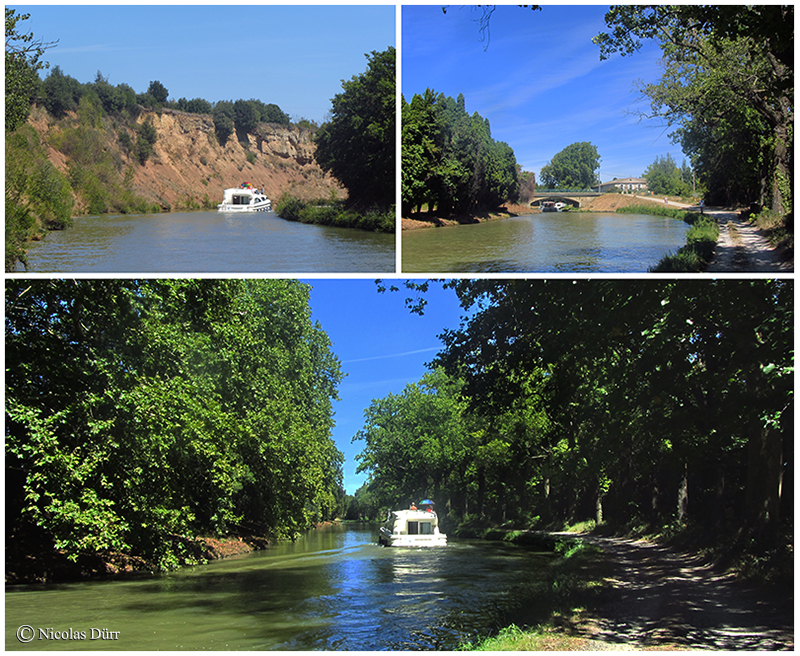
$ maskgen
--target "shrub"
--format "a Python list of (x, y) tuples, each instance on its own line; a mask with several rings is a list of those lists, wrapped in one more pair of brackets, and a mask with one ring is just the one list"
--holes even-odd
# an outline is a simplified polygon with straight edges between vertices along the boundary
[(16, 132), (6, 134), (6, 270), (12, 269), (17, 261), (25, 263), (24, 245), (39, 225), (41, 229), (61, 229), (69, 225), (74, 202), (68, 182), (49, 160), (36, 132), (30, 125), (23, 125)]
[(229, 101), (219, 101), (214, 107), (212, 115), (215, 127), (215, 132), (220, 144), (224, 145), (233, 132), (235, 127), (234, 122), (234, 114), (233, 103)]

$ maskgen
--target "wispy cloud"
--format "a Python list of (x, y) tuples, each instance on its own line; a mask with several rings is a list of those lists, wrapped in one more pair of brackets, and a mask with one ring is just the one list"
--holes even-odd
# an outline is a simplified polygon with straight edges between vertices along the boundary
[(343, 364), (363, 362), (403, 357), (429, 352), (439, 351), (442, 348), (437, 346), (428, 348), (402, 352), (398, 353), (380, 355), (363, 358), (344, 360), (342, 362)]
[(97, 52), (109, 52), (116, 49), (112, 44), (93, 44), (89, 45), (66, 47), (58, 46), (58, 54), (90, 53)]

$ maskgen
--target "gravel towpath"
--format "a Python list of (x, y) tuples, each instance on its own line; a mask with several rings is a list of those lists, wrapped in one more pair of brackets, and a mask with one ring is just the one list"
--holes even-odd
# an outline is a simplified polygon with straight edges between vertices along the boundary
[(628, 649), (794, 650), (793, 599), (767, 594), (715, 570), (698, 556), (677, 552), (667, 547), (642, 540), (584, 535), (583, 539), (603, 549), (610, 561), (611, 572), (607, 579), (609, 586), (602, 592), (599, 606), (583, 614), (575, 629), (586, 638), (604, 643), (607, 648)]
[(711, 211), (710, 214), (717, 217), (720, 229), (720, 236), (717, 242), (714, 258), (707, 269), (707, 273), (736, 272), (793, 272), (793, 263), (782, 260), (777, 252), (773, 249), (755, 226), (750, 224), (737, 213), (731, 212)]

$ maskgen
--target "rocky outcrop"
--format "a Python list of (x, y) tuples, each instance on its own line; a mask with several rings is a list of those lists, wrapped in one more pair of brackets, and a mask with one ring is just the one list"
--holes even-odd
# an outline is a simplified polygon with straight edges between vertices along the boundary
[(255, 134), (233, 135), (223, 144), (219, 144), (211, 116), (165, 110), (160, 113), (144, 111), (138, 118), (139, 123), (150, 119), (157, 130), (158, 138), (154, 146), (154, 156), (143, 166), (136, 166), (133, 180), (138, 192), (156, 200), (164, 200), (172, 207), (190, 204), (202, 205), (207, 199), (215, 203), (221, 200), (223, 189), (249, 182), (262, 189), (275, 201), (286, 191), (304, 200), (330, 197), (333, 192), (339, 197), (346, 197), (346, 192), (335, 179), (323, 172), (314, 160), (315, 145), (309, 129), (271, 124), (260, 124)]
[[(143, 110), (136, 120), (139, 124), (150, 120), (158, 134), (152, 155), (143, 166), (123, 147), (118, 135), (125, 130), (134, 142), (136, 133), (123, 122), (104, 119), (106, 136), (103, 148), (113, 152), (115, 161), (119, 162), (120, 175), (135, 194), (168, 210), (173, 210), (214, 205), (221, 201), (223, 189), (249, 182), (262, 189), (275, 203), (285, 191), (303, 200), (334, 197), (343, 199), (348, 194), (335, 179), (323, 172), (314, 160), (315, 145), (312, 131), (306, 127), (260, 124), (254, 134), (241, 135), (233, 134), (224, 144), (219, 142), (211, 116), (186, 113), (167, 109), (159, 112)], [(56, 121), (43, 109), (34, 107), (30, 120), (49, 150), (49, 160), (66, 174), (69, 169), (69, 160), (52, 145), (58, 143), (57, 133), (78, 122), (75, 114)], [(81, 202), (78, 198), (76, 207), (80, 212)]]

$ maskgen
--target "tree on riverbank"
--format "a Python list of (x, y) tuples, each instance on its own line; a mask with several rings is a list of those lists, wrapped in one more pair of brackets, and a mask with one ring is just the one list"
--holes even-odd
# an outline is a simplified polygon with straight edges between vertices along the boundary
[(456, 100), (428, 89), (421, 95), (415, 94), (409, 104), (402, 100), (402, 198), (404, 215), (417, 210), (426, 204), (431, 212), (435, 210), (442, 214), (461, 213), (495, 209), (507, 201), (515, 201), (519, 193), (517, 165), (513, 151), (508, 144), (493, 140), (488, 120), (475, 113), (471, 116), (466, 112), (464, 96), (460, 94)]
[(600, 34), (593, 40), (600, 46), (602, 59), (618, 52), (625, 56), (638, 50), (641, 39), (658, 38), (664, 53), (665, 71), (659, 84), (644, 85), (643, 92), (651, 98), (652, 113), (679, 127), (674, 134), (686, 153), (691, 155), (699, 175), (713, 194), (719, 194), (718, 202), (758, 202), (784, 215), (792, 211), (793, 179), (793, 5), (717, 6), (687, 5), (613, 6), (606, 16), (606, 22), (613, 32)]
[(71, 560), (84, 554), (118, 552), (142, 556), (154, 567), (170, 567), (183, 556), (181, 540), (201, 535), (247, 534), (288, 537), (338, 513), (342, 457), (331, 440), (332, 406), (341, 374), (326, 334), (310, 320), (308, 287), (295, 281), (176, 280), (154, 281), (12, 280), (6, 283), (6, 547), (18, 556), (54, 548)]
[(343, 91), (332, 99), (332, 118), (318, 130), (315, 140), (317, 145), (315, 159), (323, 170), (330, 173), (346, 187), (351, 203), (366, 207), (374, 205), (384, 209), (395, 203), (395, 134), (396, 52), (394, 47), (390, 47), (384, 52), (371, 52), (367, 71), (342, 84)]
[[(460, 477), (447, 476), (437, 454), (416, 468), (427, 475), (426, 485), (445, 479), (450, 486), (443, 495), (454, 518), (544, 526), (591, 519), (619, 525), (701, 526), (709, 533), (732, 535), (741, 544), (773, 548), (792, 527), (793, 497), (792, 281), (630, 281), (532, 281), (460, 280), (449, 283), (472, 316), (458, 330), (447, 330), (442, 336), (445, 348), (433, 363), (460, 383), (467, 405), (451, 404), (452, 418), (436, 422), (437, 427), (457, 420), (470, 427), (460, 439), (469, 441), (464, 459), (447, 462)], [(390, 466), (382, 466), (377, 454), (365, 450), (364, 461), (379, 464), (372, 474), (376, 489), (421, 495), (429, 488), (390, 487), (423, 450), (414, 442), (415, 453), (406, 452), (400, 430), (388, 423), (381, 426), (380, 443), (392, 448)], [(384, 496), (389, 506), (403, 500)], [(420, 430), (417, 435), (435, 435), (434, 431)], [(363, 435), (373, 432), (368, 420)]]

